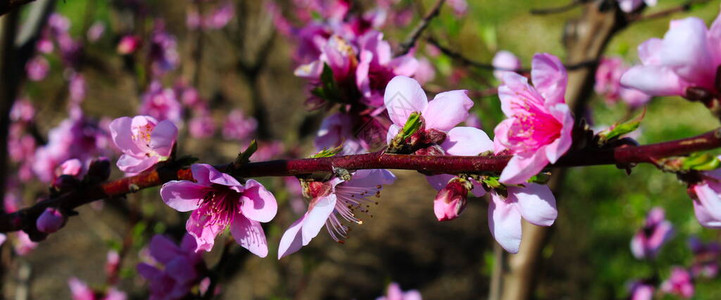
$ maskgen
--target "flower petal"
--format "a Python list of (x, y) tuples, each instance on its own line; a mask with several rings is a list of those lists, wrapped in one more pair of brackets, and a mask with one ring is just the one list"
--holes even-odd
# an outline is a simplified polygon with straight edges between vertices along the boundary
[(296, 221), (286, 230), (281, 239), (279, 244), (278, 255), (278, 259), (296, 252), (301, 249), (303, 245), (302, 241), (302, 237), (301, 228), (303, 227), (303, 223), (307, 215), (305, 215)]
[(427, 96), (417, 81), (411, 78), (404, 76), (396, 76), (387, 85), (384, 96), (384, 104), (393, 123), (401, 127), (404, 126), (411, 113), (416, 112), (423, 112), (426, 108), (428, 104)]
[(546, 156), (550, 163), (554, 163), (564, 154), (569, 150), (572, 144), (572, 131), (574, 123), (574, 119), (567, 104), (557, 104), (549, 108), (550, 114), (562, 124), (560, 136), (550, 144), (544, 147)]
[(526, 183), (524, 187), (508, 186), (508, 198), (515, 198), (518, 203), (518, 207), (522, 217), (531, 223), (540, 226), (551, 226), (554, 222), (558, 214), (556, 206), (556, 201), (554, 196), (548, 186), (531, 183)]
[(647, 66), (654, 65), (661, 65), (661, 50), (663, 46), (663, 40), (656, 38), (652, 38), (639, 45), (637, 50), (638, 52), (639, 58), (643, 64)]
[(251, 220), (262, 222), (269, 222), (274, 218), (277, 212), (277, 203), (274, 195), (270, 192), (261, 184), (253, 179), (248, 179), (241, 197), (242, 202), (241, 206), (241, 210), (244, 216)]
[(369, 187), (374, 188), (378, 185), (382, 185), (391, 184), (396, 180), (396, 176), (388, 170), (382, 169), (365, 169), (363, 170), (359, 170), (353, 173), (352, 179), (348, 181), (343, 184), (344, 186), (355, 187)]
[(237, 192), (242, 192), (243, 188), (241, 184), (234, 178), (228, 174), (220, 172), (212, 166), (208, 164), (193, 164), (191, 167), (191, 171), (195, 180), (200, 184), (208, 186), (212, 184), (217, 184), (232, 187), (234, 187)]
[(422, 113), (425, 123), (425, 129), (436, 129), (444, 131), (448, 131), (455, 126), (468, 118), (468, 111), (473, 106), (473, 102), (467, 95), (465, 90), (454, 90), (437, 94), (433, 100), (429, 102), (427, 107)]
[(231, 234), (238, 244), (247, 249), (252, 253), (260, 257), (266, 257), (268, 253), (267, 241), (262, 227), (259, 222), (251, 220), (239, 213), (233, 219), (233, 221), (230, 226)]
[(716, 220), (721, 221), (721, 197), (719, 196), (721, 192), (721, 188), (720, 184), (708, 182), (710, 180), (704, 180), (701, 184), (697, 184), (694, 189), (698, 198), (698, 200), (693, 203), (699, 202), (700, 205), (704, 207), (709, 214)]
[(557, 57), (547, 53), (535, 54), (532, 60), (532, 68), (531, 73), (532, 83), (545, 100), (546, 105), (550, 104), (565, 103), (565, 93), (568, 77), (564, 66)]
[(713, 58), (708, 49), (707, 36), (707, 29), (703, 20), (694, 17), (690, 17), (685, 19), (672, 21), (670, 29), (665, 35), (663, 41), (663, 46), (660, 53), (662, 64), (671, 68), (680, 77), (698, 86), (709, 88), (713, 88), (713, 83), (715, 76), (715, 71)]
[(445, 187), (451, 179), (452, 179), (457, 176), (447, 174), (440, 174), (438, 175), (426, 176), (426, 178), (428, 182), (432, 187), (438, 191), (439, 191)]
[(721, 220), (715, 218), (710, 214), (708, 210), (701, 205), (698, 201), (692, 201), (696, 218), (702, 226), (709, 228), (721, 228)]
[(174, 242), (168, 238), (162, 235), (155, 235), (151, 240), (149, 244), (150, 255), (156, 260), (162, 264), (166, 264), (172, 260), (175, 257), (180, 254), (180, 250)]
[(197, 252), (201, 250), (211, 251), (214, 244), (214, 240), (218, 234), (224, 230), (227, 224), (212, 223), (208, 222), (208, 216), (201, 213), (200, 210), (194, 210), (186, 223), (186, 231), (196, 239), (197, 247), (195, 250)]
[(171, 153), (178, 134), (178, 130), (172, 121), (164, 120), (157, 124), (151, 133), (150, 144), (150, 148), (155, 150), (158, 155), (165, 157), (169, 156)]
[(513, 125), (514, 119), (510, 118), (502, 121), (494, 128), (494, 153), (497, 154), (507, 149), (508, 141), (508, 132), (511, 126)]
[(401, 127), (395, 124), (391, 124), (388, 130), (386, 140), (387, 140), (387, 144), (390, 145), (391, 141), (397, 136), (401, 129)]
[(686, 86), (687, 88), (688, 84), (669, 68), (664, 66), (633, 66), (621, 76), (621, 85), (628, 88), (633, 88), (641, 91), (649, 95), (654, 96), (684, 95)]
[(156, 156), (146, 157), (144, 156), (140, 158), (126, 154), (122, 154), (116, 163), (116, 164), (120, 170), (128, 174), (125, 175), (131, 176), (146, 170), (150, 168), (158, 162), (158, 157)]
[(447, 137), (440, 145), (445, 151), (447, 153), (451, 155), (466, 156), (474, 156), (487, 151), (492, 151), (494, 146), (493, 143), (485, 132), (479, 129), (472, 127), (456, 127), (448, 131)]
[(499, 181), (505, 184), (521, 184), (540, 172), (549, 162), (545, 154), (545, 147), (542, 147), (539, 151), (529, 156), (514, 155), (510, 160), (502, 172)]
[(203, 199), (208, 192), (209, 188), (200, 184), (189, 181), (181, 181), (175, 180), (166, 183), (161, 187), (160, 194), (162, 199), (168, 206), (181, 212), (185, 212), (197, 209), (200, 205)]
[(319, 232), (331, 214), (333, 213), (337, 199), (335, 194), (330, 194), (330, 195), (314, 199), (315, 203), (313, 203), (306, 216), (302, 228), (302, 243), (305, 247), (313, 238), (317, 236)]
[(489, 205), (488, 214), (489, 229), (496, 240), (505, 250), (511, 253), (517, 253), (519, 250), (522, 236), (521, 219), (521, 215), (515, 205), (515, 203), (509, 203), (505, 201), (496, 193), (492, 191), (491, 196), (492, 200)]
[(112, 140), (118, 148), (120, 150), (124, 153), (134, 154), (139, 155), (144, 152), (140, 149), (132, 138), (132, 130), (131, 132), (132, 119), (128, 117), (122, 117), (114, 120), (109, 124), (109, 128), (111, 135)]

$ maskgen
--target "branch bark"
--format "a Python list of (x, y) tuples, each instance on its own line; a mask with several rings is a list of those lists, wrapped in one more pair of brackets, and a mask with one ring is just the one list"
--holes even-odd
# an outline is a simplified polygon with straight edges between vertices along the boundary
[[(349, 170), (368, 169), (394, 169), (417, 170), (425, 174), (491, 173), (500, 173), (510, 159), (511, 155), (471, 156), (430, 156), (387, 154), (380, 151), (366, 154), (319, 158), (280, 160), (248, 163), (237, 169), (233, 169), (231, 164), (216, 166), (219, 170), (223, 170), (236, 177), (291, 176), (300, 176), (321, 173), (332, 173), (334, 168), (341, 168)], [(56, 207), (64, 211), (71, 211), (78, 206), (102, 199), (119, 197), (147, 188), (155, 187), (172, 180), (193, 180), (190, 169), (170, 163), (133, 176), (101, 184), (83, 187), (66, 193), (54, 198), (41, 201), (34, 206), (11, 213), (0, 214), (0, 232), (24, 230), (30, 234), (35, 233), (35, 219), (48, 207)], [(721, 147), (721, 128), (695, 137), (660, 143), (641, 146), (627, 146), (607, 149), (581, 150), (567, 153), (555, 164), (548, 167), (565, 167), (614, 164), (652, 163), (659, 158), (682, 155)]]

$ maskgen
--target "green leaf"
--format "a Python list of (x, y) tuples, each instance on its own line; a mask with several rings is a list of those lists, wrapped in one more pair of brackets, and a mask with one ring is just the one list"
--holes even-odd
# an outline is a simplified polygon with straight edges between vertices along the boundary
[(635, 131), (639, 126), (644, 117), (646, 112), (645, 107), (644, 110), (641, 114), (634, 118), (628, 121), (621, 123), (617, 123), (609, 128), (598, 133), (597, 135), (599, 138), (599, 145), (604, 145), (609, 141), (620, 137), (631, 132)]
[(405, 139), (409, 137), (415, 133), (419, 130), (422, 124), (421, 117), (420, 113), (416, 112), (412, 112), (407, 121), (401, 131), (402, 139)]
[(340, 146), (333, 148), (327, 149), (323, 149), (311, 157), (313, 158), (317, 158), (330, 157), (334, 156), (340, 152), (342, 150), (343, 146), (344, 145), (340, 145)]
[(721, 165), (721, 161), (714, 156), (706, 153), (702, 154), (694, 153), (688, 157), (684, 158), (682, 164), (683, 169), (703, 171), (707, 171), (717, 169)]

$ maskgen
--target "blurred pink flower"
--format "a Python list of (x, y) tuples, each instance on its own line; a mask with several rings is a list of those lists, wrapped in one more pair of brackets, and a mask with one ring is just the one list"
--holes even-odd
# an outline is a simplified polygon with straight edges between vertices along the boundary
[(116, 119), (110, 123), (109, 127), (114, 144), (124, 153), (118, 160), (117, 167), (129, 175), (136, 174), (148, 169), (157, 163), (168, 159), (171, 154), (177, 138), (178, 131), (174, 124), (167, 120), (159, 122), (154, 117), (144, 116), (138, 116), (131, 118), (127, 117), (123, 117)]
[(34, 81), (38, 81), (42, 80), (46, 77), (49, 72), (50, 68), (49, 62), (42, 55), (38, 55), (30, 59), (26, 64), (25, 69), (29, 80)]
[(493, 74), (496, 79), (503, 82), (504, 74), (509, 73), (514, 73), (522, 67), (521, 62), (511, 51), (501, 50), (496, 53), (492, 61), (492, 65), (496, 70), (493, 71)]
[(642, 3), (645, 3), (647, 7), (648, 6), (655, 6), (657, 2), (657, 0), (618, 0), (619, 6), (621, 10), (627, 13), (633, 12), (634, 11), (641, 6)]
[(194, 113), (196, 114), (189, 122), (189, 132), (191, 137), (198, 138), (205, 138), (212, 137), (215, 132), (216, 128), (215, 122), (212, 116), (207, 110), (201, 110)]
[(268, 254), (266, 238), (260, 222), (268, 222), (273, 219), (277, 211), (277, 205), (275, 197), (264, 186), (252, 179), (247, 180), (245, 184), (240, 184), (236, 179), (229, 175), (218, 171), (212, 166), (205, 164), (193, 164), (191, 170), (195, 182), (189, 181), (171, 181), (163, 185), (160, 192), (164, 202), (169, 206), (181, 212), (193, 211), (186, 224), (187, 231), (195, 238), (198, 245), (196, 251), (202, 250), (210, 251), (214, 244), (214, 238), (229, 226), (231, 232), (237, 243), (257, 256), (264, 257)]
[(73, 300), (126, 300), (126, 294), (122, 292), (117, 290), (113, 287), (109, 287), (106, 291), (97, 291), (91, 288), (86, 284), (78, 279), (73, 276), (68, 282), (71, 292)]
[(117, 53), (123, 55), (128, 55), (136, 52), (141, 46), (142, 41), (139, 36), (131, 35), (127, 35), (122, 37), (118, 43), (117, 48)]
[(382, 185), (394, 183), (396, 177), (387, 170), (374, 169), (370, 170), (357, 170), (349, 181), (345, 181), (339, 178), (334, 178), (327, 182), (308, 182), (306, 193), (311, 199), (306, 213), (286, 230), (280, 241), (278, 253), (278, 259), (296, 252), (304, 246), (308, 245), (311, 240), (316, 237), (324, 225), (333, 239), (340, 242), (347, 236), (348, 227), (342, 224), (339, 216), (349, 222), (360, 224), (363, 222), (354, 214), (356, 210), (367, 212), (365, 205), (375, 202), (368, 197), (379, 196)]
[(665, 96), (674, 95), (687, 97), (687, 88), (698, 88), (715, 95), (719, 92), (715, 85), (717, 67), (721, 64), (721, 49), (717, 46), (721, 41), (721, 17), (717, 17), (710, 29), (706, 28), (703, 20), (693, 17), (671, 21), (670, 28), (662, 40), (657, 38), (649, 39), (638, 47), (638, 51), (642, 64), (631, 68), (621, 77), (621, 84), (628, 87), (637, 89), (652, 96)]
[(155, 118), (160, 121), (168, 120), (172, 121), (175, 125), (181, 124), (182, 107), (177, 98), (175, 90), (171, 88), (164, 88), (159, 81), (153, 81), (148, 88), (148, 90), (141, 96), (142, 102), (138, 112), (143, 115), (148, 115)]
[(87, 39), (92, 43), (96, 42), (101, 38), (104, 33), (106, 28), (104, 24), (100, 21), (95, 21), (90, 27), (87, 32)]
[(695, 291), (691, 276), (688, 271), (681, 267), (673, 267), (669, 278), (660, 285), (660, 290), (666, 293), (673, 294), (679, 296), (683, 298), (689, 299), (693, 297)]
[(620, 99), (632, 107), (638, 107), (647, 103), (652, 98), (641, 91), (631, 88), (626, 88), (620, 84), (621, 77), (628, 68), (620, 57), (602, 58), (595, 75), (595, 84), (594, 88), (597, 93), (605, 97), (608, 102), (613, 103)]
[(567, 79), (565, 68), (557, 58), (549, 54), (537, 54), (533, 57), (531, 76), (534, 86), (529, 85), (526, 78), (515, 73), (506, 73), (502, 84), (499, 88), (499, 96), (503, 112), (508, 118), (500, 123), (494, 130), (495, 136), (494, 141), (496, 154), (507, 150), (514, 155), (501, 174), (500, 181), (506, 184), (521, 184), (538, 173), (549, 163), (554, 163), (572, 146), (571, 134), (574, 122), (569, 107), (565, 104), (564, 94), (566, 89)]
[(396, 76), (413, 76), (419, 68), (419, 62), (413, 56), (413, 51), (402, 56), (394, 57), (389, 43), (383, 40), (383, 34), (376, 31), (371, 31), (358, 38), (359, 50), (359, 61), (355, 71), (355, 76), (356, 84), (363, 97), (362, 102), (370, 106), (379, 107), (383, 105), (383, 95), (390, 80)]
[(397, 283), (389, 283), (387, 290), (386, 295), (381, 297), (376, 298), (376, 300), (422, 300), (421, 294), (416, 290), (411, 290), (403, 292), (400, 287)]
[(245, 115), (241, 109), (233, 109), (228, 115), (223, 125), (222, 133), (224, 138), (229, 140), (246, 141), (255, 135), (255, 131), (257, 128), (257, 121), (253, 118)]
[(695, 277), (715, 278), (718, 273), (719, 265), (718, 260), (721, 255), (721, 246), (717, 241), (712, 241), (705, 243), (700, 240), (696, 237), (691, 237), (689, 240), (689, 246), (694, 256), (693, 263), (690, 270), (692, 275)]
[(205, 18), (204, 23), (205, 28), (210, 29), (221, 29), (226, 26), (235, 15), (234, 6), (234, 2), (229, 1), (220, 5), (216, 8)]
[(674, 233), (672, 224), (665, 219), (665, 213), (663, 209), (659, 207), (654, 207), (647, 215), (644, 226), (634, 235), (631, 241), (631, 249), (634, 256), (639, 259), (650, 258), (654, 258), (662, 246), (672, 237)]
[(654, 290), (654, 286), (642, 281), (636, 281), (631, 283), (629, 287), (630, 296), (629, 300), (653, 300)]

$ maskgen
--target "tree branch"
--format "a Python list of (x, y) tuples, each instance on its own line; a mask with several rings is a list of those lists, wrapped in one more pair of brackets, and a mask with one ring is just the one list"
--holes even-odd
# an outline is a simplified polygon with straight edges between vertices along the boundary
[(0, 16), (1, 16), (23, 5), (35, 1), (33, 0), (0, 0)]
[(436, 17), (439, 13), (441, 8), (445, 1), (446, 0), (438, 0), (433, 7), (416, 26), (411, 32), (404, 42), (402, 42), (398, 51), (395, 55), (397, 57), (406, 54), (415, 46), (416, 42), (420, 37), (422, 33), (427, 27), (432, 19)]
[(693, 5), (698, 4), (705, 4), (711, 2), (708, 0), (689, 0), (681, 5), (660, 11), (654, 13), (643, 15), (635, 15), (628, 19), (629, 23), (634, 22), (651, 20), (661, 18), (672, 15), (676, 13), (690, 11)]
[[(233, 169), (230, 164), (215, 167), (238, 177), (287, 176), (299, 176), (325, 172), (331, 173), (335, 167), (351, 170), (366, 169), (394, 169), (417, 170), (425, 174), (447, 174), (501, 172), (512, 156), (509, 155), (471, 156), (428, 156), (387, 154), (380, 151), (374, 153), (333, 157), (280, 160), (247, 163), (238, 169)], [(107, 198), (119, 197), (147, 188), (155, 187), (172, 180), (193, 180), (190, 170), (171, 163), (136, 175), (101, 184), (80, 188), (51, 199), (39, 202), (35, 205), (12, 213), (0, 214), (0, 232), (24, 230), (30, 234), (36, 231), (35, 220), (47, 207), (57, 207), (64, 211), (71, 211), (81, 205)], [(615, 164), (652, 163), (655, 159), (692, 153), (721, 147), (721, 128), (695, 137), (660, 143), (641, 146), (627, 146), (608, 149), (594, 149), (580, 150), (567, 153), (555, 164), (548, 167), (566, 167)]]

